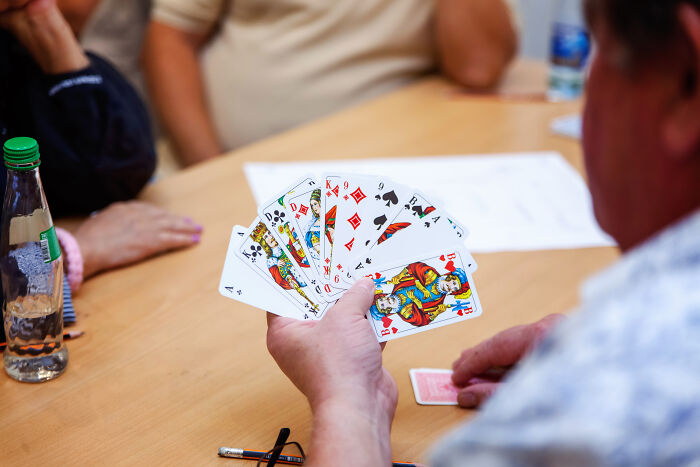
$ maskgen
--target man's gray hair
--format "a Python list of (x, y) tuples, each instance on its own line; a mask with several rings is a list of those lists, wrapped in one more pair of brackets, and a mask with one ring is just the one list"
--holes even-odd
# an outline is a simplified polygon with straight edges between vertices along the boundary
[(680, 26), (678, 20), (678, 8), (683, 4), (687, 4), (700, 10), (700, 0), (584, 0), (584, 8), (589, 25), (594, 26), (601, 21), (606, 24), (615, 39), (621, 47), (619, 61), (626, 66), (640, 65), (669, 52), (669, 47), (676, 41), (682, 38)]

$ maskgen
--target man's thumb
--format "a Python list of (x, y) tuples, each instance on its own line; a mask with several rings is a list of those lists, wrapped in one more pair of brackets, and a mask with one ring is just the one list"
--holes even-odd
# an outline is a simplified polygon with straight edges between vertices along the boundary
[(375, 289), (374, 282), (370, 279), (364, 278), (359, 280), (341, 297), (333, 308), (336, 308), (348, 312), (364, 316), (369, 309), (373, 302)]

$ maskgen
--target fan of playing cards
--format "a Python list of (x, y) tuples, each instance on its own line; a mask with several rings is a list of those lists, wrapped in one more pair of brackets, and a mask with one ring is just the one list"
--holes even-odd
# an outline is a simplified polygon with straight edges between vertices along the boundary
[(375, 284), (375, 300), (367, 316), (380, 342), (480, 316), (481, 308), (471, 275), (476, 269), (476, 263), (463, 245), (467, 230), (419, 192), (381, 177), (329, 173), (318, 180), (310, 176), (304, 177), (258, 208), (258, 216), (249, 227), (234, 226), (219, 290), (223, 295), (281, 316), (303, 319), (319, 319), (356, 280), (362, 277), (371, 277)]

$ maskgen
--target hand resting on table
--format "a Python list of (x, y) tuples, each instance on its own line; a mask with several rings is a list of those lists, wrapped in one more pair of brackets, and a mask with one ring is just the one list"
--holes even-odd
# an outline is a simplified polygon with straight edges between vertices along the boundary
[(506, 367), (510, 367), (516, 364), (536, 346), (558, 322), (564, 315), (553, 314), (547, 316), (539, 321), (531, 324), (516, 326), (503, 331), (471, 348), (464, 350), (460, 356), (453, 364), (453, 383), (459, 388), (458, 401), (459, 405), (466, 408), (476, 408), (486, 401), (498, 388), (500, 384), (500, 378), (493, 374)]

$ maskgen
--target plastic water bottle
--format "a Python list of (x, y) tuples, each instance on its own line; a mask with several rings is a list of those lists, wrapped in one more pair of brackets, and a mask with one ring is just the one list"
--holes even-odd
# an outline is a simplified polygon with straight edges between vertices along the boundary
[(37, 141), (30, 138), (21, 137), (8, 140), (3, 147), (5, 165), (7, 169), (7, 182), (1, 220), (0, 245), (0, 273), (2, 280), (4, 327), (7, 343), (4, 355), (5, 370), (11, 377), (24, 382), (39, 382), (52, 379), (63, 373), (68, 361), (68, 354), (63, 342), (63, 295), (62, 291), (63, 271), (61, 252), (39, 174), (40, 161)]
[(553, 100), (565, 100), (577, 98), (583, 93), (586, 67), (591, 47), (590, 37), (583, 20), (581, 0), (555, 0), (554, 18), (551, 31), (550, 54), (550, 71), (548, 99)]

